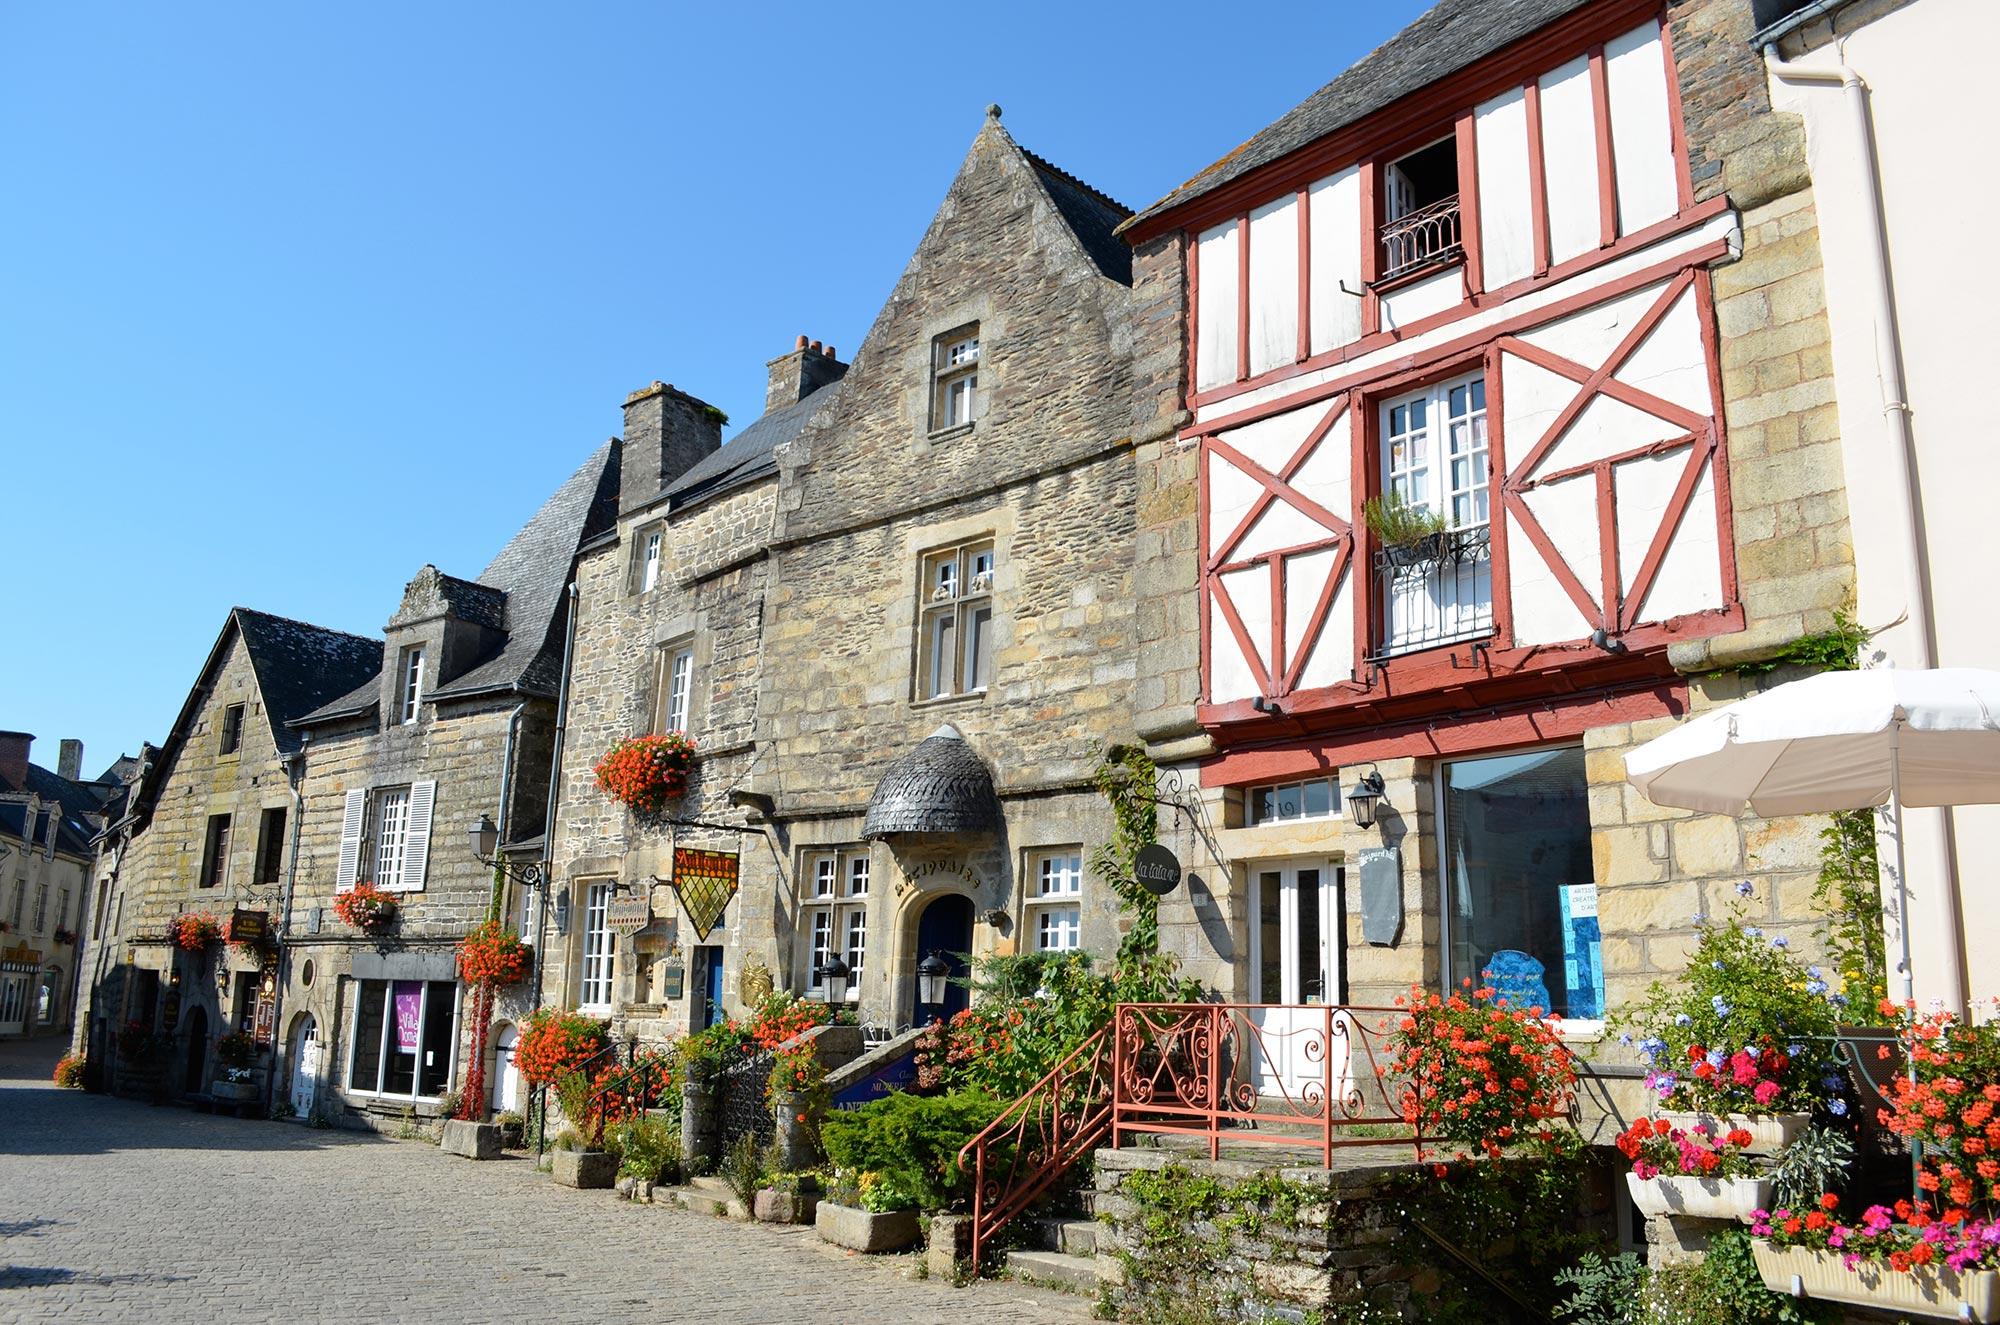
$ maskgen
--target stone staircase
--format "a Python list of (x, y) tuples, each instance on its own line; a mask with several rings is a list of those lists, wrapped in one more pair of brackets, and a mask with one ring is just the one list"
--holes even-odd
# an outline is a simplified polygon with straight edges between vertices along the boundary
[(746, 1220), (750, 1218), (750, 1214), (723, 1179), (709, 1176), (691, 1178), (685, 1185), (677, 1187), (656, 1187), (651, 1198), (657, 1204), (673, 1203), (692, 1213)]
[(1103, 1264), (1097, 1257), (1101, 1227), (1094, 1218), (1086, 1217), (1043, 1217), (1022, 1219), (1018, 1225), (1034, 1246), (1008, 1250), (1005, 1264), (1009, 1273), (1021, 1279), (1089, 1294), (1096, 1294)]

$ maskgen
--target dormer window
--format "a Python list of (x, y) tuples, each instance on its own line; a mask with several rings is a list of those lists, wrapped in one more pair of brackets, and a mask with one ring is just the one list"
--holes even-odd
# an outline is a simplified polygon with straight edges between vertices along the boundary
[(1379, 281), (1387, 281), (1431, 267), (1442, 266), (1462, 256), (1456, 138), (1448, 136), (1385, 165), (1382, 172), (1383, 204)]
[(399, 677), (398, 723), (405, 724), (416, 723), (419, 714), (424, 686), (425, 649), (419, 645), (403, 649)]
[(981, 350), (978, 324), (971, 324), (939, 337), (933, 342), (931, 431), (939, 431), (969, 425), (983, 412), (978, 387), (978, 372)]

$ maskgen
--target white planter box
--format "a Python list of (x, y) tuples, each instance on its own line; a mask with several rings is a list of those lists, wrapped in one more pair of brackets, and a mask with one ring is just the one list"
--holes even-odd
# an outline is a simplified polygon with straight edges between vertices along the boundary
[(1763, 1239), (1752, 1239), (1753, 1253), (1764, 1284), (1775, 1292), (1852, 1305), (1947, 1319), (1967, 1319), (1985, 1325), (2000, 1321), (2000, 1271), (1980, 1270), (1964, 1273), (1922, 1266), (1909, 1273), (1897, 1273), (1882, 1265), (1864, 1263), (1849, 1271), (1840, 1254), (1799, 1248), (1775, 1248)]
[(1707, 1127), (1718, 1140), (1732, 1130), (1740, 1128), (1751, 1133), (1752, 1140), (1744, 1153), (1764, 1155), (1774, 1154), (1788, 1146), (1804, 1131), (1810, 1120), (1810, 1114), (1795, 1113), (1755, 1115), (1665, 1111), (1659, 1115), (1674, 1126), (1688, 1131), (1699, 1125)]
[(1676, 1216), (1749, 1222), (1755, 1209), (1769, 1209), (1774, 1185), (1771, 1179), (1755, 1178), (1710, 1179), (1680, 1175), (1642, 1179), (1629, 1171), (1625, 1177), (1635, 1206), (1646, 1216)]

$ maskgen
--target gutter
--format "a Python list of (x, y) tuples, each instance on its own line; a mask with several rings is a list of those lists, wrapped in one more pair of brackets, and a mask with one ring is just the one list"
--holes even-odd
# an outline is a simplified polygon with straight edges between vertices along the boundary
[(524, 700), (513, 709), (508, 718), (503, 744), (502, 765), (498, 795), (498, 810), (500, 829), (500, 852), (504, 854), (506, 842), (511, 832), (510, 808), (515, 745), (521, 719), (529, 703)]
[[(1913, 472), (1914, 444), (1900, 336), (1892, 285), (1877, 143), (1872, 126), (1869, 89), (1857, 71), (1846, 64), (1817, 66), (1785, 61), (1773, 41), (1761, 48), (1769, 74), (1779, 81), (1840, 86), (1848, 113), (1848, 132), (1860, 166), (1862, 195), (1857, 201), (1868, 231), (1864, 278), (1885, 424), (1889, 432), (1888, 471), (1881, 476), (1898, 495), (1892, 555), (1902, 569), (1905, 609), (1912, 644), (1902, 662), (1916, 669), (1935, 668), (1932, 601), (1922, 536), (1921, 500)], [(1958, 883), (1949, 845), (1949, 818), (1944, 818), (1928, 863), (1944, 887), (1934, 911), (1944, 949), (1941, 972), (1948, 1002), (1959, 1014), (1964, 1012), (1963, 928), (1957, 905)], [(1795, 27), (1837, 7), (1847, 0), (1823, 0), (1792, 16)], [(1909, 916), (1898, 917), (1907, 940)]]

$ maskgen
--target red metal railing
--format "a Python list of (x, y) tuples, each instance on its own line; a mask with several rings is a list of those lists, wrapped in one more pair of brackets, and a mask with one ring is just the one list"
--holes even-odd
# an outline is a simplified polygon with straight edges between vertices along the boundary
[(959, 1163), (973, 1175), (971, 1259), (976, 1273), (987, 1245), (997, 1233), (1047, 1191), (1107, 1137), (1112, 1119), (1109, 1025), (1093, 1034), (959, 1151)]

